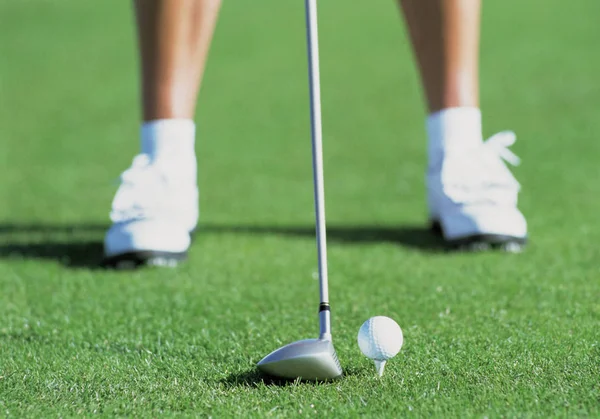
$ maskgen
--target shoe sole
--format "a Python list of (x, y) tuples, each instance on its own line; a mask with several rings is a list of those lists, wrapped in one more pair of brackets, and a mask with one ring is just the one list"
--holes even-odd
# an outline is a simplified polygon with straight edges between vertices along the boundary
[(476, 234), (464, 237), (458, 239), (448, 240), (444, 238), (442, 226), (438, 220), (431, 223), (431, 229), (433, 233), (441, 237), (449, 247), (455, 250), (476, 252), (492, 250), (500, 250), (509, 253), (521, 253), (524, 249), (527, 243), (527, 238), (506, 235), (490, 234)]
[(134, 251), (111, 256), (104, 259), (102, 263), (102, 267), (120, 270), (126, 270), (135, 269), (142, 266), (175, 267), (187, 258), (187, 252), (177, 253), (153, 251)]

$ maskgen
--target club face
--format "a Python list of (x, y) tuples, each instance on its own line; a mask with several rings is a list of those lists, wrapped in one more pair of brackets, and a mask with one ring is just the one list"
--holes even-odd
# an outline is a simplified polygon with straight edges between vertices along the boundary
[(338, 378), (342, 375), (342, 369), (331, 341), (323, 339), (308, 339), (294, 342), (278, 349), (268, 355), (258, 363), (258, 367), (262, 372), (275, 377), (287, 379), (295, 379), (299, 378), (310, 381), (321, 381), (330, 380)]

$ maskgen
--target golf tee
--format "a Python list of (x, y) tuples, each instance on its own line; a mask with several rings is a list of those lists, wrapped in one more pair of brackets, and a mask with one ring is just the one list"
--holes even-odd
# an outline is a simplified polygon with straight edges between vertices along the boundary
[(380, 377), (383, 375), (386, 363), (386, 360), (374, 360), (374, 361), (378, 376)]

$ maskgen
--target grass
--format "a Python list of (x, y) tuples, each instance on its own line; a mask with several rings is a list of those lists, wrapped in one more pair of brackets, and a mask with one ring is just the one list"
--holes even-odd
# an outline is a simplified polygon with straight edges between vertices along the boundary
[[(531, 245), (523, 255), (443, 253), (425, 228), (423, 111), (406, 37), (393, 2), (375, 2), (368, 6), (334, 0), (320, 3), (320, 17), (331, 291), (335, 345), (348, 376), (334, 384), (271, 383), (262, 379), (253, 368), (256, 361), (280, 344), (317, 334), (314, 236), (302, 2), (225, 2), (199, 105), (198, 122), (202, 222), (189, 262), (173, 270), (152, 269), (123, 273), (96, 269), (115, 179), (138, 149), (137, 67), (128, 1), (0, 1), (0, 417), (147, 416), (278, 417), (328, 415), (342, 417), (587, 417), (600, 415), (599, 281), (600, 231), (598, 112), (600, 57), (597, 53), (599, 3), (594, 0), (571, 2), (567, 11), (559, 0), (486, 2), (484, 14), (482, 99), (486, 134), (513, 128), (521, 139), (514, 148), (525, 163), (514, 171), (523, 185), (521, 204), (530, 224)], [(380, 314), (395, 318), (405, 331), (405, 347), (379, 380), (355, 343), (356, 333), (364, 319)]]

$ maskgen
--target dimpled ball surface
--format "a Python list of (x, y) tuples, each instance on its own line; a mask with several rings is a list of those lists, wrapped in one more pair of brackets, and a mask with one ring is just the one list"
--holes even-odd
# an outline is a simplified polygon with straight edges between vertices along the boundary
[(362, 353), (370, 359), (383, 361), (394, 357), (401, 349), (403, 342), (403, 336), (401, 328), (393, 319), (383, 316), (377, 316), (369, 319), (363, 323), (359, 330), (358, 337), (358, 344)]

